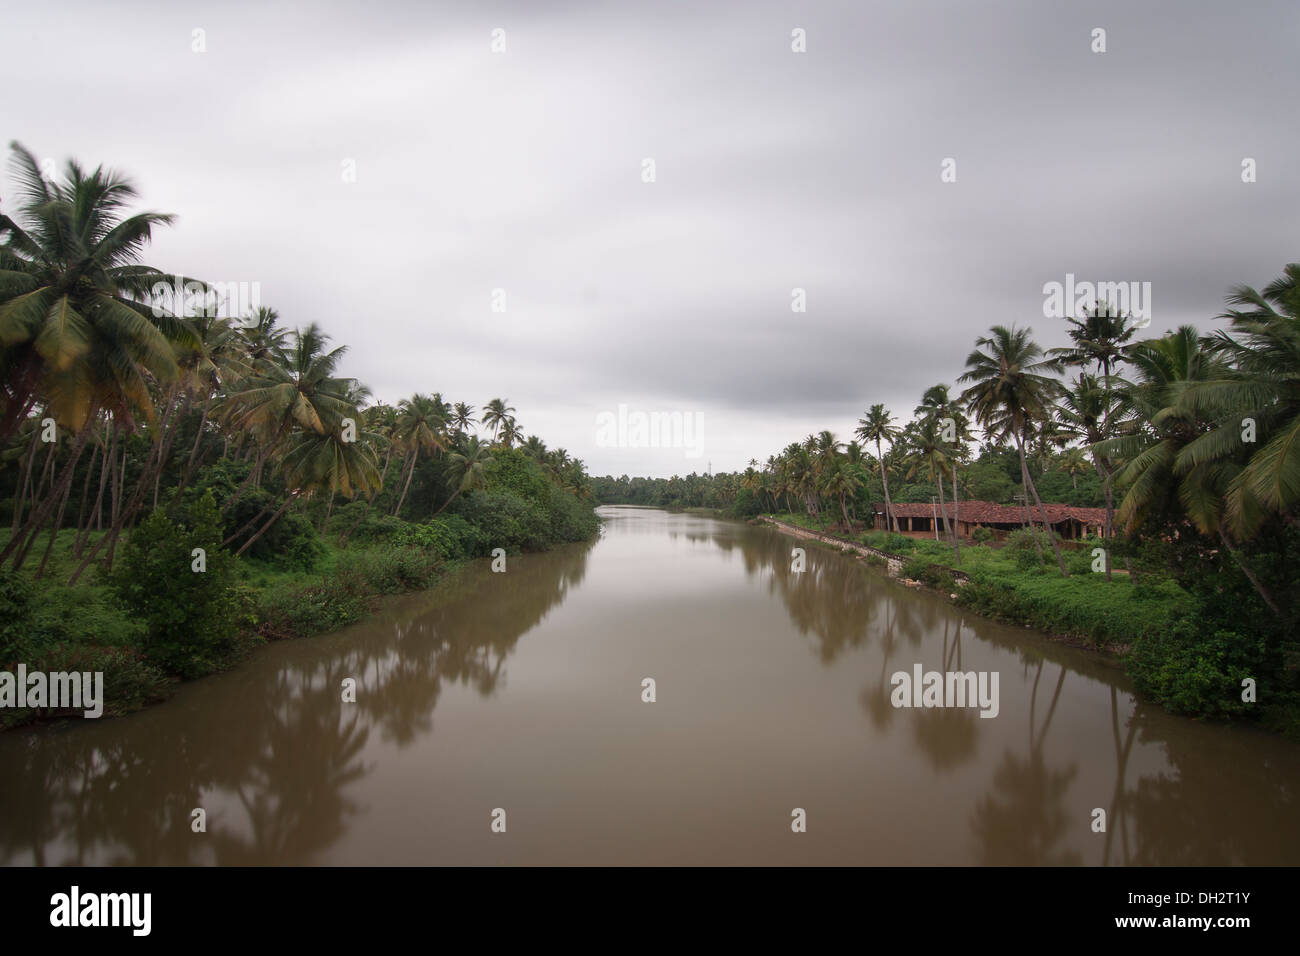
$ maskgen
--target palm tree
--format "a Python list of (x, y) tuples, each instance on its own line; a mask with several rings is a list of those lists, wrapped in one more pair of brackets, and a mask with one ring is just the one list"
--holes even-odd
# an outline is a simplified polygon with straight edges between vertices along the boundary
[[(961, 454), (969, 436), (968, 421), (959, 404), (951, 399), (948, 386), (943, 383), (928, 388), (914, 414), (938, 422), (937, 437), (943, 447), (944, 457), (952, 476), (954, 499), (953, 523), (950, 532), (950, 538), (955, 550), (956, 559), (960, 564), (960, 549), (958, 530), (959, 510), (957, 486), (957, 471)], [(941, 512), (947, 530), (948, 526), (943, 484), (943, 472), (940, 468), (937, 476)], [(945, 436), (950, 430), (952, 435), (951, 446)]]
[(428, 396), (417, 393), (408, 399), (404, 399), (399, 403), (394, 437), (407, 451), (406, 475), (402, 491), (391, 514), (399, 514), (409, 488), (420, 450), (431, 452), (447, 450), (447, 441), (445, 431), (450, 415), (449, 410), (438, 393)]
[(512, 416), (505, 419), (500, 430), (500, 442), (504, 448), (509, 449), (522, 438), (522, 430)]
[(458, 435), (467, 433), (470, 427), (476, 423), (474, 416), (475, 406), (462, 402), (455, 402), (453, 409), (451, 422)]
[(505, 426), (516, 409), (507, 404), (508, 400), (497, 398), (493, 398), (484, 408), (481, 421), (484, 427), (491, 429), (494, 441), (496, 440), (499, 430)]
[(279, 453), (282, 444), (295, 428), (323, 434), (327, 431), (326, 423), (339, 420), (354, 410), (351, 391), (356, 380), (337, 376), (337, 367), (348, 347), (342, 346), (326, 351), (329, 338), (315, 322), (292, 334), (289, 347), (282, 353), (272, 352), (241, 387), (227, 398), (221, 409), (229, 426), (250, 431), (259, 441), (256, 458), (248, 478), (225, 502), (223, 509), (229, 509), (249, 485), (259, 482), (264, 464), (271, 455)]
[(491, 450), (487, 445), (481, 444), (476, 436), (471, 436), (463, 452), (454, 452), (449, 455), (447, 473), (449, 482), (455, 489), (452, 494), (435, 513), (435, 517), (439, 514), (462, 492), (487, 487), (486, 463), (491, 459)]
[[(89, 173), (70, 160), (60, 182), (45, 182), (34, 155), (13, 142), (14, 166), (19, 184), (21, 225), (5, 214), (0, 217), (0, 366), (4, 372), (0, 414), (0, 439), (12, 435), (40, 398), (48, 415), (74, 435), (57, 480), (0, 554), (0, 563), (16, 552), (25, 555), (38, 528), (67, 500), (76, 465), (102, 410), (121, 426), (133, 430), (136, 413), (152, 423), (156, 417), (150, 385), (174, 380), (178, 371), (172, 346), (193, 341), (193, 331), (186, 321), (150, 304), (153, 284), (172, 279), (155, 268), (137, 263), (139, 251), (150, 241), (154, 227), (171, 223), (172, 217), (150, 212), (120, 218), (125, 204), (137, 194), (129, 181), (100, 167)], [(140, 479), (152, 481), (157, 443)]]
[(1109, 379), (1104, 386), (1092, 375), (1080, 373), (1076, 380), (1060, 395), (1056, 409), (1057, 426), (1064, 437), (1082, 442), (1092, 456), (1094, 467), (1102, 480), (1106, 501), (1106, 517), (1102, 535), (1108, 543), (1104, 550), (1105, 572), (1107, 580), (1111, 580), (1110, 540), (1112, 536), (1113, 498), (1112, 472), (1114, 464), (1100, 451), (1100, 443), (1113, 433), (1110, 410), (1114, 400)]
[[(931, 481), (938, 484), (940, 495), (940, 514), (945, 536), (951, 540), (951, 533), (947, 518), (943, 494), (943, 474), (949, 463), (949, 455), (941, 433), (942, 426), (936, 418), (926, 417), (915, 422), (909, 430), (910, 451), (904, 461), (908, 469), (907, 476), (910, 480), (923, 470), (927, 471)], [(938, 536), (938, 525), (936, 525), (936, 540)]]
[(1121, 462), (1114, 475), (1116, 485), (1125, 490), (1116, 518), (1130, 532), (1154, 514), (1184, 514), (1203, 532), (1214, 533), (1219, 527), (1229, 475), (1221, 463), (1208, 461), (1189, 469), (1180, 469), (1177, 462), (1183, 450), (1209, 429), (1210, 422), (1198, 416), (1191, 405), (1180, 400), (1193, 383), (1223, 379), (1227, 369), (1215, 356), (1203, 349), (1197, 329), (1184, 325), (1168, 336), (1135, 344), (1127, 354), (1133, 380), (1118, 382), (1117, 397), (1122, 418), (1117, 427), (1119, 436), (1101, 441), (1097, 447), (1104, 454)]
[(1073, 488), (1077, 491), (1079, 475), (1088, 473), (1093, 467), (1089, 462), (1084, 448), (1074, 447), (1065, 451), (1057, 463), (1057, 468), (1071, 478)]
[(1046, 532), (1054, 550), (1062, 576), (1068, 576), (1059, 545), (1028, 469), (1025, 456), (1025, 446), (1029, 431), (1033, 424), (1047, 419), (1051, 413), (1053, 400), (1060, 389), (1059, 383), (1042, 373), (1055, 370), (1056, 362), (1043, 359), (1043, 351), (1030, 337), (1030, 330), (997, 325), (991, 328), (988, 336), (980, 337), (966, 361), (967, 370), (957, 381), (972, 383), (962, 394), (961, 398), (990, 437), (1010, 436), (1015, 441), (1020, 462), (1023, 482), (1037, 504)]
[[(1212, 462), (1245, 461), (1245, 467), (1233, 481), (1227, 496), (1226, 511), (1232, 535), (1243, 540), (1255, 532), (1269, 512), (1288, 515), (1300, 504), (1300, 263), (1287, 264), (1283, 275), (1259, 292), (1245, 285), (1234, 288), (1227, 302), (1249, 309), (1230, 309), (1219, 317), (1231, 319), (1231, 329), (1216, 332), (1203, 341), (1206, 349), (1232, 368), (1206, 381), (1190, 383), (1181, 397), (1188, 412), (1213, 419), (1215, 425), (1181, 451), (1177, 465), (1181, 473)], [(1248, 418), (1255, 423), (1254, 442), (1245, 441), (1243, 425)]]
[(891, 523), (896, 534), (899, 530), (898, 523), (893, 511), (889, 490), (886, 466), (881, 448), (881, 441), (895, 442), (899, 434), (898, 429), (892, 425), (892, 416), (883, 404), (874, 404), (862, 418), (855, 433), (860, 440), (875, 443), (885, 499), (887, 525)]
[[(147, 378), (165, 382), (177, 374), (171, 342), (191, 335), (185, 321), (150, 304), (155, 283), (171, 284), (173, 277), (137, 261), (139, 253), (151, 240), (154, 227), (172, 224), (171, 215), (147, 212), (120, 218), (125, 205), (138, 194), (130, 181), (100, 166), (88, 174), (76, 161), (68, 161), (62, 181), (47, 183), (33, 154), (14, 141), (13, 166), (19, 186), (21, 224), (0, 213), (0, 343), (4, 350), (4, 406), (0, 421), (0, 438), (9, 438), (42, 394), (58, 423), (76, 433), (93, 415), (98, 390), (105, 386), (151, 417)], [(101, 381), (104, 361), (118, 367), (108, 382)]]

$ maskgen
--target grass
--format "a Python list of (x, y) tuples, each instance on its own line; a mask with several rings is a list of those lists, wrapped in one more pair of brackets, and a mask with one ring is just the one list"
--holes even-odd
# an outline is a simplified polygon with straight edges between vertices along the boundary
[(1192, 609), (1193, 598), (1172, 580), (1146, 575), (1137, 583), (1124, 574), (1114, 574), (1108, 583), (1104, 574), (1091, 571), (1091, 549), (1067, 552), (1066, 562), (1072, 576), (1062, 578), (1049, 551), (1039, 565), (1035, 556), (1026, 559), (1017, 548), (962, 543), (959, 563), (950, 544), (927, 538), (914, 538), (878, 530), (868, 531), (852, 539), (826, 531), (805, 515), (782, 514), (773, 516), (788, 523), (901, 556), (918, 578), (947, 591), (950, 586), (939, 574), (922, 572), (923, 565), (937, 565), (966, 572), (972, 580), (958, 589), (957, 604), (1003, 622), (1030, 626), (1060, 636), (1076, 638), (1093, 647), (1123, 652), (1139, 640), (1161, 634)]

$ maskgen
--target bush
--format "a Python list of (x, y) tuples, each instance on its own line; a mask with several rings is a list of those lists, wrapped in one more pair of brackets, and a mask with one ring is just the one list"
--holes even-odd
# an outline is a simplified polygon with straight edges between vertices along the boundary
[(551, 485), (549, 496), (549, 508), (551, 528), (551, 540), (557, 542), (576, 542), (590, 539), (598, 533), (599, 521), (590, 505), (582, 501), (572, 493), (556, 485)]
[(457, 502), (457, 513), (479, 529), (482, 548), (488, 551), (499, 547), (511, 552), (543, 550), (550, 544), (550, 518), (541, 507), (510, 492), (481, 492), (477, 491), (460, 497)]
[(391, 594), (428, 588), (436, 582), (443, 564), (443, 558), (436, 548), (428, 549), (412, 546), (404, 546), (357, 552), (346, 552), (339, 556), (336, 577), (347, 579), (353, 575), (359, 576), (370, 593)]
[(318, 583), (306, 586), (284, 586), (272, 588), (264, 592), (256, 614), (256, 632), (263, 637), (272, 640), (302, 637), (326, 632), (359, 620), (369, 612), (372, 603), (363, 578), (356, 568), (345, 572), (331, 574)]
[(994, 534), (992, 530), (983, 526), (977, 526), (972, 531), (970, 535), (971, 540), (977, 544), (985, 544), (994, 540)]
[[(168, 671), (189, 678), (212, 672), (227, 663), (236, 646), (239, 606), (234, 590), (236, 572), (235, 559), (221, 547), (223, 525), (213, 497), (209, 491), (190, 509), (192, 526), (187, 529), (172, 522), (159, 510), (154, 511), (131, 535), (109, 580), (121, 603), (145, 628), (143, 646), (146, 658)], [(199, 547), (205, 550), (206, 570), (193, 570), (193, 551)]]
[(391, 538), (392, 543), (400, 546), (411, 547), (435, 553), (445, 560), (454, 560), (481, 554), (483, 546), (480, 532), (458, 514), (444, 517), (432, 518), (421, 524), (405, 523)]
[(923, 580), (929, 568), (929, 562), (921, 557), (913, 557), (904, 562), (902, 569), (903, 576), (909, 579), (916, 580)]
[[(29, 669), (47, 672), (102, 672), (104, 676), (103, 693), (103, 717), (121, 716), (167, 696), (172, 682), (162, 670), (146, 661), (138, 651), (130, 648), (59, 644), (45, 650), (38, 656), (27, 661)], [(29, 708), (0, 708), (0, 728), (15, 726), (40, 716), (42, 712)], [(64, 714), (81, 718), (85, 708), (76, 710), (44, 712), (51, 715)]]
[(1267, 675), (1279, 673), (1277, 662), (1270, 660), (1264, 640), (1225, 630), (1210, 631), (1202, 627), (1198, 619), (1186, 618), (1172, 628), (1149, 635), (1135, 644), (1127, 660), (1127, 668), (1139, 690), (1175, 713), (1204, 717), (1225, 718), (1250, 714), (1255, 705), (1241, 701), (1242, 681), (1247, 678), (1256, 679), (1259, 698), (1266, 699), (1270, 688)]

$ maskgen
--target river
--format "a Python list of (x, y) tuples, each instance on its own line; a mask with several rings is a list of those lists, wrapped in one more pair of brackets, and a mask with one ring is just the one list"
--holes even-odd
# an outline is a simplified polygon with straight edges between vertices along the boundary
[[(329, 635), (268, 646), (236, 670), (184, 685), (173, 699), (126, 718), (76, 721), (0, 734), (0, 864), (910, 864), (1300, 864), (1300, 746), (1250, 729), (1201, 724), (1140, 703), (1116, 665), (1031, 632), (973, 617), (931, 595), (909, 590), (849, 557), (790, 538), (771, 528), (642, 508), (604, 506), (605, 528), (598, 542), (509, 559), (504, 574), (479, 561), (434, 591), (391, 600), (372, 619)], [(997, 673), (998, 713), (985, 719), (975, 707), (895, 708), (890, 675), (925, 670)], [(794, 546), (807, 547), (807, 569), (791, 571)], [(342, 700), (346, 678), (356, 680), (355, 703)], [(207, 816), (205, 833), (191, 827), (198, 807)]]

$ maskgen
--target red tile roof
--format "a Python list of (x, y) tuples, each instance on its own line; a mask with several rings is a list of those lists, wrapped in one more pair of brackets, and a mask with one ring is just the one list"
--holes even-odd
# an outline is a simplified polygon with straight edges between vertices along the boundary
[[(1007, 524), (1022, 525), (1024, 521), (1024, 506), (1007, 506), (984, 501), (959, 501), (957, 512), (960, 521), (981, 524)], [(1043, 506), (1048, 515), (1049, 523), (1054, 525), (1071, 518), (1085, 524), (1095, 525), (1102, 524), (1105, 519), (1105, 509), (1074, 506), (1045, 502)], [(939, 512), (938, 503), (894, 503), (893, 508), (896, 516), (902, 518), (930, 518)], [(1042, 519), (1037, 505), (1031, 505), (1031, 514), (1034, 522), (1041, 524)], [(947, 501), (943, 510), (951, 521), (953, 514), (953, 502)], [(873, 507), (876, 514), (884, 516), (884, 502), (878, 502)]]

